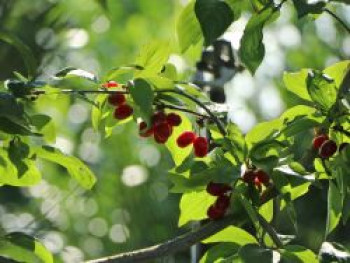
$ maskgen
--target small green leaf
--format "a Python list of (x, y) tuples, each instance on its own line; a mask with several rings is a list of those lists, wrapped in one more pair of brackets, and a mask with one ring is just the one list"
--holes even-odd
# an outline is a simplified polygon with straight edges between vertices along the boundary
[(178, 40), (181, 52), (184, 53), (189, 47), (197, 44), (202, 38), (202, 34), (200, 24), (196, 17), (195, 12), (195, 2), (197, 1), (192, 0), (182, 11), (180, 15), (177, 20), (176, 28)]
[(109, 96), (104, 94), (100, 94), (96, 96), (94, 102), (95, 106), (93, 107), (92, 108), (91, 113), (91, 117), (92, 125), (95, 130), (95, 131), (99, 131), (102, 123), (103, 117), (103, 108), (105, 104), (108, 97)]
[(39, 133), (41, 133), (44, 137), (44, 138), (48, 143), (52, 143), (55, 142), (56, 136), (55, 126), (51, 118), (52, 117), (50, 117), (46, 115), (38, 114), (30, 117), (32, 126), (35, 126)]
[(195, 221), (200, 220), (207, 218), (207, 211), (209, 207), (216, 201), (216, 197), (210, 195), (205, 191), (199, 191), (201, 192), (196, 192), (184, 193), (181, 198), (180, 205), (180, 216), (178, 224), (179, 228), (180, 227), (187, 223), (191, 221)]
[(322, 111), (326, 112), (333, 106), (336, 101), (337, 95), (337, 91), (336, 86), (334, 80), (328, 77), (320, 72), (314, 71), (310, 71), (307, 78), (307, 89), (309, 94), (311, 98), (317, 105)]
[(331, 76), (334, 81), (336, 85), (336, 86), (338, 90), (343, 80), (345, 75), (350, 68), (350, 60), (346, 60), (334, 64), (326, 68), (323, 72), (325, 74)]
[(263, 248), (255, 244), (248, 244), (240, 249), (239, 252), (239, 257), (241, 261), (238, 262), (247, 263), (257, 262), (262, 263), (269, 263), (274, 262), (273, 259), (273, 250)]
[(28, 74), (28, 78), (32, 78), (34, 77), (36, 72), (37, 64), (36, 60), (32, 52), (29, 47), (13, 34), (6, 32), (0, 31), (0, 40), (1, 40), (11, 45), (17, 49), (19, 51), (26, 66)]
[(162, 77), (164, 77), (171, 80), (176, 81), (178, 76), (177, 75), (177, 70), (175, 66), (171, 63), (166, 63), (162, 69), (160, 75)]
[(241, 40), (240, 45), (239, 54), (242, 61), (253, 75), (261, 63), (264, 57), (265, 53), (265, 48), (263, 42), (262, 43), (263, 37), (263, 27), (270, 19), (274, 18), (276, 11), (272, 8), (266, 8), (261, 13), (253, 14), (245, 28), (243, 36)]
[(168, 60), (171, 51), (170, 46), (171, 46), (169, 42), (163, 42), (159, 41), (157, 42), (153, 42), (149, 44), (142, 47), (138, 56), (135, 62), (135, 64), (140, 66), (144, 68), (144, 70), (135, 73), (135, 77), (146, 77), (149, 75), (156, 74), (160, 73), (162, 69)]
[[(44, 245), (37, 239), (33, 237), (23, 233), (18, 232), (15, 232), (8, 234), (5, 236), (5, 240), (11, 243), (15, 246), (17, 246), (28, 251), (32, 253), (39, 259), (44, 263), (53, 263), (53, 257), (50, 251), (46, 249)], [(10, 255), (11, 257), (14, 255)]]
[(256, 244), (258, 243), (256, 239), (250, 234), (244, 230), (240, 228), (233, 226), (229, 226), (223, 230), (204, 240), (201, 242), (203, 243), (226, 242), (230, 242), (240, 245), (238, 246), (243, 246), (247, 244)]
[(302, 262), (309, 263), (317, 263), (319, 262), (316, 255), (310, 250), (301, 246), (295, 245), (286, 245), (282, 251), (281, 256), (281, 262), (286, 263)]
[(39, 136), (41, 135), (32, 132), (28, 127), (18, 124), (14, 122), (10, 119), (5, 117), (0, 117), (0, 131), (6, 133), (14, 135), (31, 136)]
[(234, 20), (233, 13), (230, 7), (226, 2), (218, 0), (196, 0), (195, 7), (195, 13), (197, 18), (200, 23), (202, 31), (205, 41), (205, 45), (208, 46), (214, 42), (218, 37), (222, 35), (231, 24)]
[(306, 100), (307, 101), (311, 101), (311, 98), (308, 92), (306, 83), (306, 79), (308, 75), (308, 69), (304, 69), (296, 73), (285, 72), (283, 76), (283, 81), (287, 89), (288, 90), (296, 95), (302, 99)]
[(72, 67), (68, 67), (61, 70), (55, 74), (55, 77), (61, 79), (67, 78), (76, 77), (89, 80), (90, 81), (97, 83), (98, 81), (98, 77), (93, 74), (87, 71), (80, 69)]
[(236, 255), (240, 247), (237, 244), (233, 243), (221, 243), (217, 245), (212, 247), (208, 250), (206, 252), (200, 260), (200, 263), (210, 263), (229, 262), (234, 262), (232, 261), (231, 261), (233, 256)]
[(309, 4), (307, 0), (293, 0), (293, 2), (298, 14), (298, 18), (300, 18), (306, 15), (311, 14), (321, 14), (323, 11), (324, 6), (325, 8), (326, 3), (321, 1), (315, 3), (311, 3)]
[(154, 92), (151, 86), (146, 80), (137, 78), (139, 79), (134, 79), (134, 85), (128, 90), (130, 90), (130, 94), (136, 105), (138, 106), (141, 117), (148, 123), (153, 112), (153, 106), (152, 108), (154, 97)]
[(328, 199), (327, 212), (326, 236), (332, 232), (335, 229), (339, 222), (342, 214), (342, 204), (343, 202), (342, 197), (340, 191), (336, 185), (331, 181), (329, 181)]
[(75, 157), (66, 155), (57, 149), (49, 146), (44, 146), (40, 148), (36, 148), (37, 155), (41, 158), (60, 165), (66, 168), (68, 172), (82, 187), (86, 189), (90, 189), (95, 185), (96, 179), (93, 173), (82, 161)]
[(165, 144), (169, 151), (176, 166), (178, 166), (182, 164), (182, 163), (191, 152), (193, 147), (189, 146), (180, 150), (176, 142), (177, 138), (185, 131), (190, 131), (192, 130), (192, 126), (191, 122), (185, 114), (178, 112), (177, 112), (181, 117), (182, 121), (181, 125), (177, 127), (174, 127), (173, 133), (172, 135)]

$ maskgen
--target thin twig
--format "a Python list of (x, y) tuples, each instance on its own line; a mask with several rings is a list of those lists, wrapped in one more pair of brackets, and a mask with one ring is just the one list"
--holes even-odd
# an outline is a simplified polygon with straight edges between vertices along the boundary
[(220, 220), (210, 222), (204, 225), (196, 231), (192, 231), (186, 234), (177, 237), (160, 244), (155, 245), (150, 247), (119, 254), (112, 256), (87, 261), (87, 263), (107, 263), (146, 262), (152, 262), (154, 259), (162, 257), (171, 255), (177, 252), (182, 250), (187, 249), (191, 246), (201, 241), (222, 230), (233, 223), (235, 216), (229, 215)]
[(323, 11), (329, 14), (341, 24), (346, 31), (350, 34), (350, 27), (341, 19), (333, 12), (327, 8), (324, 8)]
[(211, 117), (207, 115), (206, 115), (190, 110), (186, 108), (180, 107), (174, 105), (168, 104), (166, 104), (162, 102), (162, 103), (157, 104), (157, 106), (159, 105), (160, 107), (170, 109), (179, 111), (189, 113), (196, 116), (207, 119)]

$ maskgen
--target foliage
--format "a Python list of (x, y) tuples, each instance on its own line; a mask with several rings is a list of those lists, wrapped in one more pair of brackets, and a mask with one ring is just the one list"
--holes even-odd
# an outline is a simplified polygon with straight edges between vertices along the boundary
[[(349, 106), (350, 60), (344, 60), (324, 69), (307, 69), (285, 73), (283, 79), (285, 88), (299, 100), (277, 118), (258, 124), (245, 135), (235, 123), (223, 120), (222, 115), (201, 89), (194, 84), (179, 78), (176, 67), (168, 61), (173, 48), (168, 42), (154, 42), (144, 46), (133, 63), (115, 68), (99, 79), (96, 74), (74, 67), (67, 67), (57, 72), (52, 80), (42, 81), (35, 78), (35, 64), (29, 48), (11, 34), (0, 33), (0, 39), (18, 49), (27, 67), (27, 77), (17, 73), (14, 78), (4, 81), (4, 89), (0, 96), (0, 133), (2, 146), (0, 150), (0, 185), (23, 187), (39, 184), (42, 176), (38, 166), (43, 160), (62, 166), (83, 189), (92, 190), (96, 183), (94, 172), (79, 158), (65, 154), (51, 144), (56, 138), (54, 120), (43, 112), (36, 112), (33, 108), (41, 98), (71, 95), (90, 104), (92, 127), (106, 138), (112, 136), (114, 129), (128, 122), (140, 125), (142, 120), (148, 129), (152, 129), (155, 141), (166, 146), (175, 165), (169, 172), (173, 192), (181, 193), (178, 227), (198, 220), (218, 220), (226, 214), (232, 215), (235, 219), (230, 226), (201, 241), (206, 244), (214, 243), (202, 257), (201, 262), (271, 262), (276, 257), (282, 262), (327, 262), (327, 257), (348, 258), (350, 254), (342, 246), (326, 243), (340, 224), (346, 225), (350, 216), (350, 184), (348, 167), (350, 166)], [(239, 0), (215, 0), (205, 1), (190, 1), (180, 14), (176, 29), (181, 53), (203, 41), (207, 47), (217, 40), (244, 11), (253, 12), (243, 33), (238, 54), (245, 67), (254, 75), (265, 57), (264, 27), (274, 22), (286, 1), (276, 4), (272, 1), (252, 1), (253, 8)], [(291, 235), (297, 237), (299, 233), (296, 217), (295, 202), (309, 195), (313, 187), (323, 187), (327, 186), (327, 215), (324, 234), (324, 244), (318, 254), (294, 240), (284, 240), (275, 222), (280, 213), (286, 213), (295, 230)], [(36, 238), (17, 232), (3, 235), (0, 247), (1, 255), (22, 262), (53, 262), (52, 255)], [(205, 130), (208, 134), (209, 141), (203, 155), (198, 154), (196, 141), (199, 136), (185, 148), (179, 146), (177, 139), (184, 131), (196, 131)], [(299, 18), (324, 12), (326, 4), (322, 2), (310, 4), (305, 1), (292, 1)], [(181, 117), (181, 125), (166, 126), (170, 130), (158, 135), (156, 115), (162, 113), (167, 118), (172, 111)], [(109, 98), (114, 95), (126, 96), (126, 101), (121, 104), (130, 106), (134, 111), (123, 118), (116, 117), (115, 111), (120, 105), (110, 105)], [(228, 198), (228, 206), (218, 218), (213, 218), (209, 211), (218, 204), (220, 197)], [(312, 139), (320, 135), (327, 135), (326, 141), (332, 141), (336, 146), (335, 151), (326, 148), (325, 141), (320, 148), (312, 144)], [(208, 187), (213, 182), (230, 187), (228, 191), (215, 195)], [(294, 150), (303, 136), (311, 142)], [(88, 88), (74, 88), (74, 80)], [(73, 84), (71, 89), (62, 88), (64, 83)], [(105, 1), (99, 1), (103, 8), (109, 8)], [(108, 86), (109, 81), (118, 81), (113, 87)], [(254, 173), (254, 178), (247, 177), (249, 173)]]

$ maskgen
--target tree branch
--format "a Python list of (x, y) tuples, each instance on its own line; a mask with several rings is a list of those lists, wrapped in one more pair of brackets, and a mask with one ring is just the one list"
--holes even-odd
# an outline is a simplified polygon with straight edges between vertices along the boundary
[(87, 263), (122, 263), (133, 262), (131, 263), (140, 262), (148, 262), (153, 259), (170, 255), (182, 250), (187, 249), (191, 246), (201, 241), (222, 230), (233, 223), (234, 219), (234, 215), (229, 215), (220, 220), (216, 221), (212, 221), (204, 225), (196, 231), (192, 231), (183, 235), (177, 237), (160, 244), (145, 248), (115, 255), (98, 259), (87, 261)]
[(341, 24), (346, 31), (350, 34), (350, 27), (347, 25), (346, 25), (344, 21), (340, 19), (337, 15), (327, 8), (322, 9), (325, 10), (323, 11), (329, 14)]

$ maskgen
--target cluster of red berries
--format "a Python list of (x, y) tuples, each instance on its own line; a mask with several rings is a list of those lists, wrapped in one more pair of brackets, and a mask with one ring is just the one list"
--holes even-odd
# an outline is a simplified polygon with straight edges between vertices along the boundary
[(178, 126), (180, 125), (182, 121), (181, 116), (175, 113), (172, 113), (166, 114), (162, 111), (157, 111), (159, 112), (154, 113), (152, 117), (151, 118), (151, 127), (147, 127), (147, 123), (143, 121), (139, 124), (139, 135), (142, 137), (149, 137), (153, 135), (154, 138), (157, 143), (163, 144), (167, 142), (168, 138), (172, 135), (173, 129), (173, 127)]
[(263, 184), (266, 188), (267, 187), (270, 185), (270, 178), (268, 174), (261, 169), (247, 169), (243, 175), (242, 174), (242, 179), (245, 183), (252, 184), (253, 184), (261, 191), (262, 186)]
[(184, 148), (192, 144), (193, 144), (195, 156), (198, 157), (203, 157), (207, 155), (209, 149), (208, 142), (207, 138), (199, 136), (197, 136), (194, 132), (190, 131), (184, 131), (177, 139), (177, 144), (180, 148)]
[(126, 99), (124, 94), (116, 93), (109, 95), (108, 100), (109, 104), (116, 106), (113, 116), (117, 119), (119, 120), (123, 120), (129, 117), (133, 114), (133, 108), (129, 105), (126, 103)]
[(206, 190), (210, 195), (215, 196), (217, 197), (216, 201), (208, 208), (207, 212), (207, 216), (211, 219), (216, 220), (222, 218), (225, 214), (230, 204), (230, 200), (232, 188), (230, 185), (222, 183), (218, 183), (210, 182), (207, 186)]
[(314, 149), (318, 150), (319, 156), (324, 159), (328, 158), (334, 155), (336, 152), (338, 148), (336, 142), (330, 139), (329, 138), (327, 134), (320, 134), (314, 138), (312, 143), (314, 148)]

